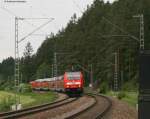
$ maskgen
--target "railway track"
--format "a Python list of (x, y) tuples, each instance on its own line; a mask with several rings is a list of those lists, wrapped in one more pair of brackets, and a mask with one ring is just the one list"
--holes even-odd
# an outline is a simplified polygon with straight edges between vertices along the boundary
[(83, 118), (90, 119), (98, 119), (103, 117), (111, 107), (111, 101), (106, 97), (101, 95), (93, 94), (85, 94), (84, 96), (76, 98), (66, 98), (62, 100), (52, 103), (42, 105), (29, 108), (17, 111), (13, 111), (4, 113), (0, 113), (0, 119), (4, 119), (21, 118), (26, 119), (26, 118), (30, 119), (31, 118), (44, 119), (48, 118), (57, 119), (85, 119)]
[[(88, 94), (86, 95), (91, 95), (96, 99), (96, 103), (95, 104), (90, 106), (91, 107), (88, 107), (85, 109), (77, 113), (76, 113), (73, 115), (67, 117), (64, 119), (102, 119), (105, 115), (110, 109), (112, 105), (112, 104), (111, 100), (107, 97), (103, 95), (97, 94)], [(102, 98), (106, 101), (104, 102), (101, 100), (98, 99)], [(102, 101), (103, 105), (99, 105), (100, 102), (98, 101)], [(102, 107), (104, 108), (99, 108)]]
[(78, 99), (76, 98), (71, 98), (67, 97), (65, 98), (55, 102), (43, 104), (44, 105), (35, 106), (28, 108), (27, 108), (20, 110), (16, 111), (12, 111), (1, 113), (0, 114), (0, 119), (9, 119), (21, 117), (27, 115), (36, 113), (42, 111), (49, 109), (57, 108), (58, 107), (64, 105), (68, 103), (70, 103)]
[(109, 112), (109, 110), (110, 110), (112, 106), (112, 101), (107, 97), (102, 95), (98, 95), (106, 99), (108, 103), (108, 104), (104, 110), (100, 113), (97, 115), (95, 119), (100, 119), (104, 117), (107, 112)]

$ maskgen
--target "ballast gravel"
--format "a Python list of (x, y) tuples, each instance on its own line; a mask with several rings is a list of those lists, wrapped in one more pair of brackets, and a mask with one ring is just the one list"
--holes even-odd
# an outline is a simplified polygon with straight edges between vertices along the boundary
[(117, 98), (111, 98), (113, 97), (109, 98), (112, 100), (112, 108), (110, 110), (103, 119), (138, 119), (138, 110), (137, 112), (136, 108), (133, 107), (126, 103), (126, 102), (118, 100)]

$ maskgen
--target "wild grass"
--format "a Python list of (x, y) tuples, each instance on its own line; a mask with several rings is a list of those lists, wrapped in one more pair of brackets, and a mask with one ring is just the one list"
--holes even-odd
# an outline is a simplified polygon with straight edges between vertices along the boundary
[(17, 101), (17, 102), (21, 103), (23, 108), (30, 107), (30, 106), (39, 105), (44, 103), (53, 102), (57, 97), (57, 96), (54, 92), (38, 93), (31, 92), (21, 93), (15, 95), (15, 93), (14, 92), (0, 91), (0, 111), (6, 111), (10, 110), (11, 106), (16, 103), (16, 99)]

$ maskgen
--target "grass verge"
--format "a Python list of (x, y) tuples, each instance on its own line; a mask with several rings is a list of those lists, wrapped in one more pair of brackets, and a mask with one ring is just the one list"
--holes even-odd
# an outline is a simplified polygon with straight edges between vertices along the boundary
[(53, 102), (57, 97), (57, 95), (53, 92), (40, 93), (36, 93), (32, 92), (24, 93), (17, 94), (17, 96), (14, 95), (16, 94), (12, 92), (0, 91), (0, 109), (1, 113), (3, 111), (9, 111), (11, 106), (11, 105), (15, 104), (16, 100), (15, 101), (16, 97), (15, 99), (16, 96), (19, 101), (20, 99), (20, 103), (21, 103), (23, 108), (24, 108), (28, 107), (42, 104), (50, 102)]
[[(128, 104), (136, 108), (136, 104), (138, 103), (138, 93), (136, 92), (128, 92), (127, 91), (123, 92), (125, 94), (120, 100), (127, 102)], [(111, 91), (110, 91), (106, 93), (106, 95), (111, 96), (118, 97), (118, 94), (121, 92), (116, 92), (118, 93)]]

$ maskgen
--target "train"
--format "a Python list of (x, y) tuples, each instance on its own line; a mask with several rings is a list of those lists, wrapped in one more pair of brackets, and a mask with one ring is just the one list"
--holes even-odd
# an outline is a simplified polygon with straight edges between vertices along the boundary
[(32, 89), (35, 90), (48, 90), (59, 91), (64, 92), (68, 94), (81, 94), (83, 93), (84, 81), (83, 73), (80, 71), (76, 72), (65, 72), (64, 75), (56, 77), (42, 79), (38, 79), (34, 81), (32, 81), (30, 82), (31, 86)]

